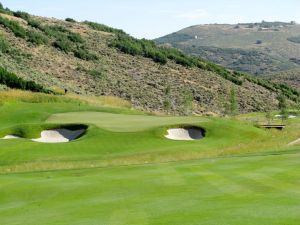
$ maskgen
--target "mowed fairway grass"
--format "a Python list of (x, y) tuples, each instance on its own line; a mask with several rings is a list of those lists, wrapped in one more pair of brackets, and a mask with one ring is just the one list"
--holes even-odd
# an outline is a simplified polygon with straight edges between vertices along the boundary
[[(53, 102), (49, 103), (7, 102), (0, 106), (0, 137), (16, 132), (26, 138), (18, 140), (0, 140), (0, 224), (7, 225), (128, 225), (152, 224), (171, 225), (229, 225), (236, 224), (245, 225), (249, 224), (270, 225), (300, 225), (300, 146), (287, 146), (289, 142), (299, 138), (299, 119), (290, 120), (286, 131), (269, 131), (257, 128), (243, 120), (222, 118), (151, 116), (130, 109), (102, 108), (71, 102)], [(79, 139), (70, 143), (52, 144), (35, 143), (27, 139), (37, 137), (42, 127), (55, 124), (85, 124), (89, 126), (85, 135)], [(206, 138), (195, 141), (171, 141), (164, 137), (168, 128), (183, 125), (195, 125), (206, 129)]]

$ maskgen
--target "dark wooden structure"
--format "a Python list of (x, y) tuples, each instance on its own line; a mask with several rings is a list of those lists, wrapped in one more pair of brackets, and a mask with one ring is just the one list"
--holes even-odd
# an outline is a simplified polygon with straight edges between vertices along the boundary
[(282, 130), (287, 126), (285, 125), (260, 125), (261, 128), (270, 129), (275, 129)]

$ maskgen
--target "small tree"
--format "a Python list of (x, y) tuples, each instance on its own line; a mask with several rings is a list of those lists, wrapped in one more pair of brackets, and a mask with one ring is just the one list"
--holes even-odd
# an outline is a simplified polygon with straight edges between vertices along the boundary
[(280, 110), (281, 118), (282, 118), (282, 122), (288, 118), (287, 103), (285, 96), (282, 94), (280, 95), (279, 95), (277, 99), (278, 101), (278, 109)]
[(184, 89), (182, 93), (183, 97), (183, 105), (184, 109), (183, 110), (185, 115), (186, 115), (190, 114), (193, 109), (193, 94), (191, 90), (189, 89)]
[(268, 125), (270, 125), (272, 120), (272, 115), (270, 111), (267, 111), (266, 114), (266, 118), (268, 122)]
[(77, 21), (72, 18), (66, 18), (65, 21), (73, 23), (77, 23), (75, 22)]
[(168, 84), (165, 89), (164, 92), (164, 99), (163, 104), (164, 110), (166, 110), (168, 114), (169, 114), (169, 113), (171, 109), (171, 86)]
[(236, 92), (234, 87), (232, 87), (230, 93), (230, 112), (231, 116), (237, 115), (238, 113), (238, 105), (237, 101)]
[(296, 104), (296, 108), (299, 114), (300, 114), (300, 95), (297, 99)]

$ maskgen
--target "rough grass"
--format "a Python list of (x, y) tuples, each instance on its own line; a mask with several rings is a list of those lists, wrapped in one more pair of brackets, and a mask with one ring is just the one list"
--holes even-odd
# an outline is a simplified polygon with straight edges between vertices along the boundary
[(86, 104), (92, 106), (118, 107), (119, 108), (131, 108), (131, 104), (127, 101), (117, 97), (111, 96), (102, 96), (98, 97), (94, 96), (85, 96), (73, 94), (61, 95), (53, 95), (41, 93), (35, 93), (28, 91), (24, 91), (11, 89), (13, 90), (1, 91), (0, 94), (0, 103), (11, 102), (15, 102), (42, 103), (65, 103), (82, 104)]

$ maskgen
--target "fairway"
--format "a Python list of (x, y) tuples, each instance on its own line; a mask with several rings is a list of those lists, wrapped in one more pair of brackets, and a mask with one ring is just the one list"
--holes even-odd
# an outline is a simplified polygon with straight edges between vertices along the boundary
[(0, 195), (1, 203), (0, 212), (1, 224), (46, 225), (62, 225), (66, 224), (83, 225), (114, 225), (118, 224), (143, 225), (194, 225), (251, 225), (255, 224), (290, 225), (298, 225), (300, 220), (300, 193), (299, 188), (300, 182), (299, 165), (300, 151), (293, 154), (288, 154), (254, 157), (238, 157), (232, 158), (203, 160), (186, 163), (178, 163), (85, 170), (80, 170), (2, 175), (0, 177)]

